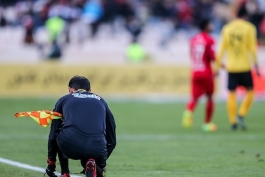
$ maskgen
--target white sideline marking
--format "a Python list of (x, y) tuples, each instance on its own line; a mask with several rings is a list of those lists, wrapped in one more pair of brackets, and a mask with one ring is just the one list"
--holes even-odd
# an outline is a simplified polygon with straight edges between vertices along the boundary
[[(0, 157), (0, 162), (6, 164), (13, 166), (14, 166), (21, 168), (26, 169), (33, 171), (44, 173), (45, 173), (45, 169), (43, 168), (38, 167), (29, 165), (27, 164), (22, 163), (14, 161)], [(81, 176), (73, 175), (71, 173), (71, 177), (79, 177)], [(61, 174), (56, 172), (55, 174), (57, 175), (61, 175)]]

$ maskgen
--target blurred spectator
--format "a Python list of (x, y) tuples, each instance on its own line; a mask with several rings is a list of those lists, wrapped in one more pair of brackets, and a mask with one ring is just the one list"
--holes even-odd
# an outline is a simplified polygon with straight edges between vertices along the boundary
[(133, 63), (139, 63), (147, 60), (148, 58), (148, 57), (145, 50), (141, 45), (136, 42), (133, 42), (127, 47), (126, 52), (126, 56), (129, 61)]
[(159, 41), (160, 46), (165, 47), (169, 41), (172, 37), (175, 31), (178, 24), (177, 17), (177, 7), (175, 3), (177, 3), (177, 1), (169, 0), (154, 0), (152, 6), (152, 12), (155, 18), (162, 22), (161, 23), (160, 25), (161, 27), (161, 38), (160, 43)]
[(246, 3), (246, 7), (248, 11), (249, 15), (249, 21), (255, 26), (257, 31), (257, 36), (259, 40), (261, 37), (261, 30), (260, 26), (263, 19), (264, 15), (262, 12), (260, 6), (259, 8), (259, 3), (255, 0), (251, 0)]
[(38, 30), (38, 28), (43, 27), (45, 23), (48, 18), (48, 14), (50, 9), (52, 5), (52, 1), (42, 0), (39, 0), (35, 1), (35, 2), (32, 7), (33, 9), (34, 28), (34, 31)]
[(33, 12), (32, 5), (33, 7), (33, 2), (29, 0), (27, 1), (19, 1), (16, 5), (15, 7), (17, 12), (17, 16), (20, 18), (17, 21), (17, 23), (24, 27), (24, 38), (23, 40), (25, 44), (33, 44), (34, 42), (34, 38), (33, 33), (34, 29)]
[(213, 7), (213, 14), (214, 18), (212, 18), (212, 20), (214, 24), (215, 28), (213, 32), (213, 33), (218, 34), (220, 33), (220, 31), (225, 24), (229, 21), (230, 21), (231, 17), (231, 14), (229, 13), (227, 13), (227, 9), (229, 9), (229, 8), (228, 4), (221, 1), (216, 3), (215, 3)]
[[(215, 25), (216, 29), (214, 30), (215, 34), (219, 34), (221, 27), (232, 19), (234, 14), (241, 5), (246, 5), (250, 16), (249, 21), (255, 25), (257, 29), (257, 38), (264, 38), (265, 32), (265, 21), (264, 17), (265, 11), (265, 0), (1, 0), (0, 21), (0, 26), (19, 26), (23, 27), (25, 31), (24, 36), (24, 42), (27, 44), (35, 44), (40, 42), (34, 38), (37, 32), (41, 29), (50, 18), (59, 17), (65, 22), (62, 36), (64, 44), (70, 43), (72, 36), (75, 36), (80, 43), (87, 39), (85, 34), (89, 34), (90, 38), (95, 38), (102, 24), (111, 25), (111, 29), (115, 29), (115, 34), (119, 34), (119, 30), (125, 29), (129, 33), (131, 38), (128, 42), (140, 44), (140, 37), (147, 34), (149, 29), (158, 31), (158, 42), (162, 47), (166, 47), (169, 42), (173, 39), (175, 34), (184, 34), (184, 37), (188, 37), (196, 30), (197, 22), (209, 16)], [(73, 27), (77, 35), (70, 35)]]
[(59, 59), (62, 55), (62, 48), (60, 44), (60, 37), (62, 34), (65, 28), (66, 24), (64, 20), (61, 17), (55, 16), (48, 19), (45, 25), (49, 33), (50, 41), (52, 45), (51, 46), (51, 50), (49, 56), (48, 54), (48, 58), (53, 59)]
[[(176, 9), (178, 24), (178, 28), (187, 29), (187, 30), (191, 28), (192, 28), (192, 24), (194, 23), (193, 16), (193, 9), (194, 7), (199, 7), (200, 5), (200, 3), (199, 3), (195, 6), (195, 4), (193, 0), (177, 0), (176, 5)], [(204, 18), (204, 15), (200, 15), (206, 10), (209, 12), (207, 13), (211, 12), (211, 8), (207, 9), (203, 9), (205, 8), (202, 6), (195, 16), (196, 16), (196, 21), (200, 20), (200, 18)], [(200, 2), (199, 0), (198, 2)]]
[(0, 5), (4, 7), (11, 5), (13, 5), (19, 0), (1, 0), (1, 4)]
[(53, 4), (50, 9), (48, 15), (49, 18), (54, 17), (59, 17), (65, 21), (64, 33), (65, 35), (65, 42), (68, 43), (70, 42), (70, 26), (72, 21), (78, 18), (79, 18), (81, 12), (79, 12), (79, 9), (74, 7), (70, 5), (70, 1), (68, 0), (58, 0), (58, 3)]
[(5, 16), (4, 9), (0, 8), (0, 27), (6, 27), (7, 23), (7, 21)]
[(26, 44), (30, 44), (34, 43), (33, 30), (33, 19), (31, 14), (25, 14), (22, 19), (22, 25), (25, 29), (24, 42)]
[(82, 17), (86, 25), (87, 24), (91, 29), (91, 37), (94, 38), (98, 30), (99, 26), (100, 25), (103, 14), (104, 13), (102, 5), (100, 0), (89, 0), (85, 3)]
[(113, 23), (115, 19), (115, 18), (117, 15), (118, 7), (117, 9), (117, 4), (115, 0), (102, 0), (101, 5), (102, 3), (102, 7), (104, 12), (102, 16), (102, 21), (104, 22), (108, 22)]

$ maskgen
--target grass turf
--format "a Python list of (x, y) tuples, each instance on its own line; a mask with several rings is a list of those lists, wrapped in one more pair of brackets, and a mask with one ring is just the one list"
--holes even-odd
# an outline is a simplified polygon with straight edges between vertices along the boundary
[[(131, 102), (109, 102), (109, 105), (115, 116), (117, 127), (117, 136), (118, 144), (112, 155), (108, 161), (108, 177), (154, 177), (158, 176), (169, 177), (251, 177), (265, 177), (265, 127), (265, 115), (264, 102), (255, 103), (248, 115), (246, 121), (249, 130), (245, 132), (239, 131), (235, 132), (231, 132), (227, 117), (224, 103), (217, 103), (213, 121), (218, 125), (218, 131), (214, 133), (206, 133), (201, 130), (201, 126), (203, 122), (204, 112), (203, 104), (199, 105), (195, 113), (194, 122), (194, 126), (188, 130), (181, 127), (181, 117), (185, 104), (181, 103), (157, 103)], [(1, 124), (0, 125), (0, 157), (6, 158), (35, 166), (46, 168), (47, 139), (49, 128), (42, 128), (29, 118), (23, 118), (15, 119), (13, 116), (15, 112), (45, 109), (52, 109), (56, 100), (50, 99), (0, 99)], [(42, 176), (41, 173), (26, 170), (0, 163), (0, 177), (5, 177), (22, 176), (33, 177)], [(71, 161), (70, 168), (72, 172), (80, 172), (81, 168), (78, 161)], [(57, 169), (59, 172), (59, 163)]]

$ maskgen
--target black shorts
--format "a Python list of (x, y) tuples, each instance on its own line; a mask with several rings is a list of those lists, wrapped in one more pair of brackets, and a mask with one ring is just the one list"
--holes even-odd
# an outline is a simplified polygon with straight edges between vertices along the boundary
[(93, 158), (98, 166), (103, 169), (106, 165), (107, 156), (107, 152), (105, 136), (96, 134), (97, 135), (87, 135), (81, 132), (75, 128), (69, 127), (70, 128), (63, 129), (60, 133), (57, 138), (57, 143), (59, 148), (65, 156), (71, 159), (77, 160), (81, 160), (81, 163), (84, 168), (86, 166), (85, 165), (88, 159)]
[(229, 71), (228, 76), (228, 90), (232, 91), (237, 90), (235, 89), (239, 86), (242, 86), (248, 89), (252, 89), (253, 87), (253, 79), (250, 71), (245, 72), (235, 73), (230, 73)]

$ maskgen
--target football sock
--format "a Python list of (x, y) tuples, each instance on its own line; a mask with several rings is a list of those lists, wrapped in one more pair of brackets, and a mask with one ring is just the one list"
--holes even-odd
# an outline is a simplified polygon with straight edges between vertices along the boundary
[(60, 163), (61, 168), (61, 172), (62, 174), (67, 173), (69, 173), (69, 164), (68, 157), (67, 159), (59, 149), (58, 151), (58, 155)]
[(230, 123), (233, 125), (234, 124), (236, 124), (236, 118), (237, 106), (236, 97), (236, 93), (234, 92), (229, 92), (227, 103), (227, 109)]
[(239, 112), (239, 116), (244, 117), (246, 115), (252, 104), (254, 99), (254, 95), (255, 95), (253, 90), (249, 90), (251, 91), (247, 91), (247, 93), (240, 107)]
[(205, 123), (210, 123), (211, 121), (214, 108), (214, 103), (212, 99), (208, 99), (206, 106), (206, 112)]

